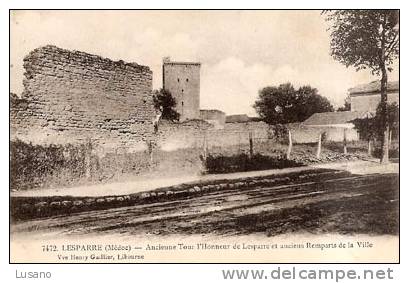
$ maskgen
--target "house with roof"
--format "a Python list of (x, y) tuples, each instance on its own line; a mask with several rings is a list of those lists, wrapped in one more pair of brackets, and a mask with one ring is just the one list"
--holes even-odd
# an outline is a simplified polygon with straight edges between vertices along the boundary
[[(380, 81), (374, 81), (370, 83), (358, 85), (348, 90), (351, 103), (351, 111), (315, 113), (302, 123), (302, 127), (309, 131), (314, 137), (318, 132), (325, 133), (326, 140), (335, 141), (343, 141), (345, 136), (348, 141), (352, 141), (359, 140), (359, 134), (352, 123), (355, 119), (370, 118), (374, 116), (378, 105), (381, 100), (380, 85)], [(388, 103), (397, 103), (399, 106), (399, 81), (388, 82), (387, 90), (388, 96)]]
[[(376, 112), (376, 108), (381, 100), (381, 96), (380, 89), (381, 85), (379, 80), (366, 84), (358, 85), (348, 90), (351, 102), (351, 111), (367, 111), (372, 113)], [(396, 103), (399, 105), (399, 81), (393, 81), (388, 83), (387, 87), (388, 101), (389, 104)]]
[(233, 115), (227, 115), (226, 118), (226, 123), (245, 123), (250, 121), (250, 117), (248, 115), (244, 114), (235, 114)]
[(232, 115), (227, 115), (226, 118), (226, 123), (241, 123), (258, 122), (263, 120), (259, 117), (255, 117), (249, 116), (245, 114), (236, 114)]
[(359, 133), (355, 128), (353, 122), (356, 119), (368, 118), (373, 117), (373, 113), (366, 111), (344, 111), (340, 112), (330, 112), (316, 113), (303, 122), (303, 126), (307, 128), (312, 132), (318, 132), (325, 133), (326, 140), (333, 141), (343, 141), (345, 136), (347, 141), (354, 141), (359, 140)]

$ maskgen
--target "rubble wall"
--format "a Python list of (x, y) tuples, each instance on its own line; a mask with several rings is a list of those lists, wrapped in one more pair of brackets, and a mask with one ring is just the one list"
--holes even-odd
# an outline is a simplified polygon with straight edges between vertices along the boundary
[(91, 139), (94, 143), (107, 147), (119, 148), (124, 147), (137, 149), (144, 146), (145, 141), (153, 134), (152, 120), (155, 115), (152, 97), (152, 73), (149, 67), (139, 65), (135, 63), (126, 63), (122, 61), (113, 61), (99, 56), (77, 51), (71, 51), (51, 46), (46, 46), (33, 50), (24, 60), (25, 76), (24, 83), (24, 91), (21, 98), (24, 102), (12, 104), (10, 113), (12, 138), (16, 137), (38, 143), (55, 143), (82, 142), (87, 139)]

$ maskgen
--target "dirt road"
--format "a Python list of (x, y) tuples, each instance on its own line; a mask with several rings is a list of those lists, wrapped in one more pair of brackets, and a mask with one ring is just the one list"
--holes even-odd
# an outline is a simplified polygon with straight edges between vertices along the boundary
[(399, 181), (398, 174), (386, 174), (354, 175), (345, 171), (330, 171), (316, 174), (305, 182), (302, 175), (284, 185), (270, 186), (260, 186), (211, 192), (200, 195), (187, 197), (175, 200), (103, 210), (85, 212), (14, 223), (11, 227), (12, 234), (29, 233), (72, 235), (104, 235), (108, 234), (139, 235), (200, 234), (245, 235), (253, 233), (264, 233), (269, 236), (292, 232), (333, 233), (349, 234), (354, 233), (377, 234), (397, 234), (399, 227)]

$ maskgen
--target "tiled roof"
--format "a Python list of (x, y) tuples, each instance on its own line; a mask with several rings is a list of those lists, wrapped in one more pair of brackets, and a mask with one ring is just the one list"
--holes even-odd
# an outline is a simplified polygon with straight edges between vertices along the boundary
[(224, 112), (220, 110), (216, 109), (200, 109), (200, 113), (213, 113), (211, 112), (216, 113), (214, 112), (219, 113), (223, 113), (224, 115)]
[(238, 114), (236, 115), (230, 115), (226, 116), (226, 123), (235, 123), (246, 122), (250, 121), (250, 118), (245, 114)]
[[(373, 93), (380, 92), (380, 81), (374, 81), (368, 84), (364, 84), (358, 85), (352, 88), (348, 89), (348, 91), (350, 95), (368, 93)], [(387, 87), (388, 91), (392, 91), (399, 90), (399, 81), (391, 81), (393, 82), (388, 82), (388, 86)]]
[(338, 112), (330, 112), (316, 113), (311, 116), (306, 120), (302, 123), (305, 125), (323, 125), (344, 124), (349, 123), (354, 120), (359, 118), (363, 118), (370, 114), (368, 112), (354, 111), (342, 111)]

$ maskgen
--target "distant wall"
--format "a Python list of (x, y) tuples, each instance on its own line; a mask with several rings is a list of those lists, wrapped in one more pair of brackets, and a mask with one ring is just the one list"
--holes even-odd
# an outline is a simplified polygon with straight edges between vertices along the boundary
[(206, 121), (200, 120), (190, 120), (182, 123), (173, 123), (165, 121), (161, 121), (159, 127), (159, 136), (158, 148), (165, 150), (176, 150), (176, 149), (192, 147), (203, 148), (205, 138), (208, 147), (223, 147), (249, 143), (249, 134), (251, 131), (254, 141), (271, 139), (273, 136), (273, 127), (263, 122), (231, 123), (226, 123), (224, 129), (218, 129)]
[[(319, 137), (320, 133), (325, 133), (325, 140), (330, 141), (339, 142), (344, 140), (344, 128), (338, 127), (323, 126), (317, 127), (309, 127), (301, 125), (295, 127), (291, 127), (292, 138), (294, 143), (313, 143), (317, 142)], [(346, 129), (346, 137), (347, 141), (355, 141), (359, 140), (359, 135), (356, 129), (352, 128), (352, 124), (351, 127)]]
[(252, 138), (255, 140), (267, 139), (272, 136), (272, 127), (264, 122), (248, 122), (244, 123), (226, 123), (223, 130), (215, 131), (210, 135), (211, 137), (210, 144), (215, 146), (222, 145), (228, 146), (238, 144), (247, 144), (249, 141), (249, 133), (252, 132)]
[(210, 123), (216, 127), (217, 128), (223, 128), (225, 124), (226, 120), (226, 116), (225, 113), (219, 110), (200, 110), (200, 119), (204, 120)]
[(152, 120), (155, 115), (151, 93), (152, 89), (152, 72), (148, 67), (121, 61), (112, 61), (108, 59), (78, 51), (71, 51), (51, 46), (47, 46), (33, 50), (24, 60), (25, 75), (22, 101), (11, 105), (11, 132), (12, 138), (17, 137), (21, 139), (41, 143), (56, 143), (81, 142), (89, 138), (94, 142), (103, 146), (116, 148), (125, 147), (137, 150), (145, 147), (145, 140), (152, 136), (153, 132)]
[[(223, 129), (214, 128), (213, 125), (201, 120), (191, 120), (183, 123), (173, 123), (165, 121), (161, 121), (159, 128), (159, 137), (158, 148), (167, 151), (175, 150), (185, 148), (203, 148), (205, 138), (208, 148), (218, 148), (236, 146), (249, 144), (250, 132), (254, 144), (271, 141), (287, 143), (286, 132), (284, 136), (277, 136), (275, 126), (263, 122), (231, 123), (226, 123)], [(308, 127), (304, 126), (300, 123), (288, 125), (286, 126), (291, 129), (293, 143), (316, 143), (321, 132), (325, 134), (326, 141), (343, 141), (344, 135), (344, 129), (335, 127)], [(347, 128), (346, 133), (347, 141), (355, 141), (359, 139), (359, 135), (355, 128)]]
[[(197, 153), (201, 153), (205, 144), (205, 140), (210, 153), (213, 152), (236, 153), (242, 150), (247, 151), (249, 147), (250, 133), (252, 138), (253, 144), (257, 150), (258, 145), (265, 143), (287, 144), (288, 133), (285, 129), (281, 136), (277, 134), (276, 126), (267, 124), (261, 121), (257, 122), (235, 123), (226, 123), (224, 129), (217, 129), (207, 122), (200, 120), (192, 120), (181, 123), (173, 123), (165, 121), (161, 121), (159, 128), (159, 139), (157, 150), (172, 151), (181, 149), (194, 148), (198, 149)], [(292, 138), (293, 144), (316, 143), (320, 134), (325, 132), (325, 141), (330, 141), (341, 142), (344, 138), (344, 128), (334, 127), (307, 127), (302, 125), (302, 123), (293, 123), (285, 126), (291, 129)], [(359, 140), (359, 133), (351, 127), (346, 129), (346, 133), (347, 141), (355, 141)]]
[(161, 120), (159, 124), (158, 131), (157, 146), (159, 150), (169, 151), (188, 148), (194, 148), (203, 147), (204, 138), (206, 134), (213, 126), (210, 124), (202, 120), (189, 120), (184, 122), (178, 123), (174, 123), (169, 121)]

